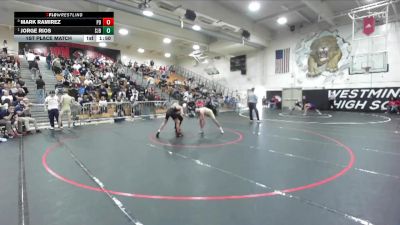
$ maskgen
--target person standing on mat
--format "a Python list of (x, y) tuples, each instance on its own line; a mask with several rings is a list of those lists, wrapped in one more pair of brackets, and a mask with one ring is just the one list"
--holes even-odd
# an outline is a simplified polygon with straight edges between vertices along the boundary
[(258, 98), (255, 94), (254, 92), (255, 88), (252, 88), (250, 92), (248, 94), (248, 98), (247, 96), (249, 111), (250, 121), (253, 121), (253, 110), (255, 111), (257, 119), (257, 121), (260, 121), (259, 116), (259, 115), (258, 111), (256, 107)]
[(177, 103), (173, 103), (167, 111), (166, 114), (165, 119), (158, 130), (156, 134), (156, 137), (159, 138), (159, 135), (162, 130), (163, 130), (167, 123), (170, 116), (173, 119), (175, 123), (175, 129), (176, 137), (180, 137), (184, 135), (182, 135), (181, 125), (183, 120), (183, 116), (181, 116), (185, 114), (183, 112), (183, 107)]
[(305, 106), (304, 104), (304, 114), (302, 115), (306, 116), (308, 111), (312, 110), (316, 111), (319, 115), (323, 115), (322, 114), (316, 107), (315, 104), (309, 102), (306, 102)]
[(55, 92), (53, 89), (51, 92), (50, 90), (50, 95), (46, 97), (45, 102), (45, 110), (49, 111), (48, 112), (48, 116), (50, 121), (51, 128), (49, 129), (54, 130), (54, 119), (56, 119), (56, 120), (60, 129), (59, 116), (59, 100), (57, 96), (56, 97)]
[(198, 115), (199, 119), (200, 130), (200, 134), (204, 134), (205, 119), (206, 116), (212, 119), (212, 120), (216, 125), (219, 129), (222, 135), (224, 132), (224, 131), (222, 127), (218, 121), (216, 119), (214, 114), (212, 110), (206, 107), (202, 107), (200, 108), (196, 108), (195, 110)]
[(334, 106), (335, 101), (335, 97), (336, 98), (334, 93), (332, 92), (330, 92), (328, 96), (328, 99), (329, 109), (335, 109), (335, 104)]
[(74, 102), (74, 98), (70, 96), (69, 96), (67, 92), (65, 92), (61, 97), (60, 101), (61, 109), (59, 116), (59, 120), (61, 125), (61, 129), (63, 127), (62, 118), (62, 117), (64, 113), (67, 114), (68, 126), (68, 128), (70, 128), (71, 122), (71, 106)]

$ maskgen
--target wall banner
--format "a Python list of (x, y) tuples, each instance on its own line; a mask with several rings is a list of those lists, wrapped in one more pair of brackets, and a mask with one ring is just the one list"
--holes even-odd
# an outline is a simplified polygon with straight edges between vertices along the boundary
[(354, 111), (382, 111), (386, 110), (386, 106), (390, 98), (392, 97), (396, 99), (400, 97), (400, 88), (362, 88), (358, 89), (342, 89), (328, 90), (328, 94), (333, 93), (336, 97), (335, 103), (335, 107), (339, 110)]

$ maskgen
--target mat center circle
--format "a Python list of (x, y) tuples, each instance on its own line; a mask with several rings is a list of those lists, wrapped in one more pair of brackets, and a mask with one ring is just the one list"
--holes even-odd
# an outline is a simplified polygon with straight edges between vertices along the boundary
[[(98, 192), (105, 192), (117, 195), (136, 198), (152, 199), (181, 201), (184, 200), (221, 200), (244, 199), (256, 198), (274, 196), (283, 193), (288, 193), (300, 191), (317, 187), (328, 183), (339, 178), (349, 171), (353, 166), (355, 161), (355, 157), (352, 149), (339, 141), (333, 138), (323, 135), (319, 133), (307, 130), (293, 129), (292, 130), (300, 131), (305, 133), (310, 134), (336, 144), (344, 149), (348, 155), (349, 158), (348, 163), (345, 167), (335, 174), (326, 178), (320, 180), (313, 183), (307, 184), (301, 186), (288, 188), (279, 190), (272, 190), (269, 192), (257, 193), (253, 193), (241, 195), (229, 195), (207, 196), (182, 196), (160, 195), (144, 194), (124, 192), (106, 189), (81, 183), (80, 182), (63, 176), (52, 169), (48, 164), (47, 159), (50, 154), (61, 146), (65, 140), (62, 140), (46, 148), (44, 155), (42, 157), (42, 163), (46, 171), (53, 176), (60, 180), (80, 188)], [(241, 138), (243, 138), (241, 134)]]
[[(213, 134), (215, 133), (211, 134), (218, 137), (217, 138), (225, 141), (218, 143), (211, 143), (191, 144), (179, 143), (180, 140), (185, 140), (185, 135), (181, 138), (175, 139), (175, 138), (170, 141), (167, 140), (162, 138), (156, 138), (155, 134), (150, 134), (149, 136), (149, 140), (154, 143), (160, 145), (174, 147), (185, 148), (183, 147), (190, 148), (212, 148), (235, 144), (238, 143), (243, 140), (243, 135), (241, 132), (231, 129), (225, 128), (225, 134)], [(234, 139), (228, 140), (224, 140), (224, 137), (227, 133), (231, 133), (235, 135), (237, 137)], [(198, 134), (198, 140), (201, 140), (202, 136), (204, 137), (204, 135), (200, 134)], [(189, 135), (191, 140), (193, 140), (194, 135)]]

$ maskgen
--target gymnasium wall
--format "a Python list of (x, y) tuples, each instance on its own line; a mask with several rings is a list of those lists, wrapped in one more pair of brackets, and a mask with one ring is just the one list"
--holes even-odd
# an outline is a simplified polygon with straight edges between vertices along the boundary
[[(218, 59), (209, 59), (209, 64), (195, 64), (194, 59), (186, 57), (178, 59), (177, 63), (181, 66), (186, 68), (196, 73), (208, 78), (219, 82), (224, 85), (229, 87), (233, 90), (237, 90), (243, 92), (250, 88), (255, 87), (257, 92), (265, 93), (265, 88), (266, 78), (264, 75), (266, 70), (266, 66), (265, 59), (266, 50), (261, 50), (257, 51), (254, 51), (247, 54), (246, 55), (247, 68), (246, 75), (241, 75), (241, 71), (230, 71), (230, 56), (225, 56)], [(212, 67), (215, 67), (220, 73), (216, 75), (208, 75), (205, 70), (205, 69)]]
[[(343, 26), (333, 29), (323, 31), (313, 26), (308, 27), (301, 30), (290, 33), (285, 32), (276, 36), (267, 51), (266, 60), (266, 88), (271, 89), (295, 87), (302, 87), (305, 89), (351, 88), (372, 87), (393, 87), (400, 86), (400, 23), (391, 23), (389, 26), (389, 33), (387, 41), (388, 49), (389, 72), (373, 73), (371, 76), (367, 74), (349, 75), (350, 57), (347, 57), (354, 53), (358, 53), (365, 52), (367, 47), (360, 42), (352, 43), (352, 29), (351, 25)], [(341, 49), (343, 53), (339, 66), (342, 69), (337, 72), (333, 73), (326, 72), (319, 76), (313, 77), (308, 77), (305, 71), (307, 64), (307, 56), (303, 54), (303, 68), (299, 63), (299, 55), (299, 51), (306, 40), (313, 36), (321, 34), (323, 32), (329, 32), (334, 35), (336, 34), (347, 44)], [(274, 63), (275, 57), (275, 50), (289, 48), (291, 49), (290, 61), (290, 73), (284, 74), (275, 74), (275, 67)], [(374, 48), (381, 49), (383, 48), (382, 40), (374, 42)], [(381, 27), (376, 27), (376, 32), (380, 32)], [(361, 33), (359, 30), (358, 35)]]
[[(218, 81), (232, 88), (244, 91), (252, 87), (264, 90), (278, 90), (284, 88), (297, 87), (301, 87), (305, 89), (326, 89), (347, 88), (380, 87), (396, 87), (400, 86), (400, 23), (391, 23), (389, 26), (389, 34), (387, 38), (389, 71), (380, 73), (373, 73), (371, 76), (366, 74), (350, 75), (348, 70), (350, 65), (351, 54), (365, 52), (366, 50), (361, 43), (352, 43), (352, 29), (351, 25), (342, 26), (332, 29), (319, 28), (317, 24), (310, 26), (291, 32), (286, 29), (282, 31), (277, 31), (271, 42), (266, 50), (255, 51), (247, 54), (247, 75), (241, 75), (240, 71), (234, 72), (230, 72), (229, 61), (229, 55), (217, 60), (215, 58), (211, 63), (207, 64), (193, 65), (193, 59), (187, 58), (177, 60), (178, 64), (199, 74)], [(308, 77), (306, 70), (308, 56), (306, 51), (301, 52), (301, 47), (309, 47), (313, 38), (329, 35), (337, 35), (343, 54), (341, 61), (339, 63), (340, 71), (333, 73), (324, 72), (321, 76)], [(279, 49), (284, 49), (290, 47), (290, 72), (285, 74), (275, 74), (275, 51)], [(203, 69), (213, 66), (219, 70), (220, 74), (209, 76)], [(382, 48), (383, 43), (375, 42), (375, 48)], [(382, 27), (376, 27), (376, 32), (380, 32)], [(298, 65), (300, 60), (304, 65)]]

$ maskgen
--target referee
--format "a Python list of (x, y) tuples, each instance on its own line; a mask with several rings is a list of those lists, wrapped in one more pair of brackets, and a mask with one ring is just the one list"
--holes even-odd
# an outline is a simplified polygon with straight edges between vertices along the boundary
[(259, 115), (258, 111), (256, 107), (258, 98), (254, 93), (255, 88), (252, 88), (250, 92), (248, 93), (247, 102), (248, 100), (249, 113), (250, 121), (253, 121), (253, 110), (255, 111), (257, 119), (257, 121), (260, 121), (259, 116)]

